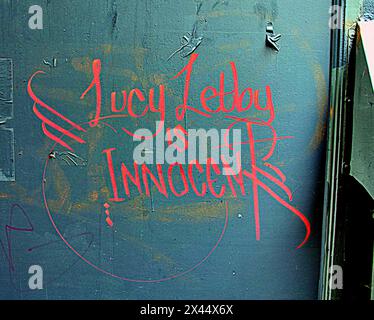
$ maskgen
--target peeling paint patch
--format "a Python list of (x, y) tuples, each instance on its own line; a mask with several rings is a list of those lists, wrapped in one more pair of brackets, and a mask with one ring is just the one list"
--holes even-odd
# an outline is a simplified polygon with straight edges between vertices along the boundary
[(6, 127), (6, 122), (13, 118), (13, 60), (8, 58), (4, 58), (0, 60), (0, 151), (1, 149), (0, 158), (0, 181), (15, 181), (15, 156), (14, 147), (15, 141), (13, 128)]
[(0, 158), (0, 181), (15, 181), (15, 167), (14, 146), (14, 132), (13, 128), (6, 128), (2, 129), (0, 126), (0, 151), (1, 149)]
[(0, 58), (0, 121), (0, 125), (4, 120), (13, 119), (13, 64), (12, 59), (4, 58)]

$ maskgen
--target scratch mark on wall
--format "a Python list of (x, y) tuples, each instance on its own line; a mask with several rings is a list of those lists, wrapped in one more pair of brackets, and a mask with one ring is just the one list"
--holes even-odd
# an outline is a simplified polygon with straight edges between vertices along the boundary
[(111, 36), (113, 36), (114, 32), (119, 29), (117, 27), (118, 14), (117, 5), (115, 0), (112, 1), (110, 16), (111, 18)]
[(57, 60), (58, 59), (54, 58), (53, 57), (52, 62), (47, 61), (49, 60), (43, 59), (43, 63), (51, 68), (53, 68), (57, 67)]
[(66, 165), (70, 165), (73, 164), (76, 166), (85, 166), (87, 165), (87, 161), (81, 157), (74, 153), (69, 151), (60, 152), (56, 151), (52, 151), (51, 153), (50, 151), (49, 158), (52, 159), (58, 159), (62, 160), (68, 164)]
[(218, 6), (222, 4), (227, 6), (229, 3), (227, 0), (218, 0), (213, 4), (212, 9), (213, 10)]
[[(196, 20), (192, 28), (192, 32), (187, 32), (182, 38), (181, 41), (181, 46), (170, 55), (167, 60), (170, 60), (175, 54), (180, 53), (181, 58), (185, 58), (192, 54), (199, 47), (203, 40), (203, 35), (198, 36), (198, 27), (200, 23), (199, 14), (202, 6), (202, 2), (198, 2), (200, 3), (197, 3), (196, 14)], [(207, 24), (207, 22), (206, 18), (202, 18), (205, 25)]]

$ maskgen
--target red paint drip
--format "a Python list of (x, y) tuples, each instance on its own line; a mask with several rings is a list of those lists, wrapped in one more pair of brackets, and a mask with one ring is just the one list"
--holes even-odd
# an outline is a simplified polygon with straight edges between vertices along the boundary
[(110, 205), (107, 203), (105, 203), (104, 206), (106, 208), (105, 213), (107, 216), (106, 220), (107, 224), (111, 227), (113, 227), (113, 222), (110, 217), (110, 214), (109, 209)]

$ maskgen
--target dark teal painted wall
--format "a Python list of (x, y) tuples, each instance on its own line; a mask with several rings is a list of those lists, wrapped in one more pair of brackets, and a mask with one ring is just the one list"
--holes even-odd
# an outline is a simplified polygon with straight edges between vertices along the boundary
[[(41, 123), (32, 111), (33, 103), (26, 91), (27, 81), (36, 70), (44, 70), (47, 74), (36, 77), (34, 87), (38, 95), (78, 123), (87, 121), (89, 114), (94, 112), (94, 97), (91, 93), (83, 102), (79, 98), (92, 79), (90, 62), (101, 58), (103, 90), (107, 109), (110, 91), (140, 87), (146, 89), (164, 83), (167, 87), (168, 126), (178, 125), (173, 116), (174, 107), (182, 102), (183, 80), (170, 80), (189, 61), (177, 55), (168, 61), (168, 56), (179, 47), (181, 37), (191, 29), (196, 19), (196, 1), (175, 0), (115, 1), (38, 1), (44, 12), (44, 30), (28, 29), (28, 9), (35, 1), (1, 1), (0, 8), (0, 57), (13, 59), (13, 117), (0, 126), (14, 129), (14, 136), (0, 141), (4, 167), (15, 167), (15, 181), (0, 181), (0, 238), (3, 246), (0, 250), (0, 297), (10, 299), (152, 299), (317, 299), (320, 257), (320, 227), (324, 173), (324, 158), (329, 76), (330, 31), (328, 27), (329, 4), (326, 0), (204, 1), (199, 16), (199, 33), (204, 37), (196, 52), (199, 56), (194, 68), (191, 104), (197, 104), (200, 90), (209, 85), (218, 86), (219, 73), (224, 70), (227, 75), (227, 88), (232, 87), (229, 62), (235, 61), (239, 74), (241, 90), (250, 85), (263, 91), (268, 84), (272, 89), (276, 115), (273, 125), (279, 135), (294, 137), (278, 141), (271, 163), (281, 168), (287, 177), (287, 185), (293, 192), (292, 206), (304, 213), (311, 223), (311, 238), (301, 249), (296, 249), (305, 236), (305, 227), (299, 218), (264, 192), (260, 190), (261, 240), (256, 242), (252, 194), (234, 199), (230, 194), (218, 200), (211, 196), (199, 198), (190, 194), (182, 198), (171, 197), (167, 199), (153, 190), (152, 197), (136, 196), (121, 204), (109, 203), (114, 228), (107, 227), (103, 205), (110, 198), (109, 179), (101, 149), (115, 144), (121, 151), (115, 161), (131, 164), (132, 143), (112, 136), (109, 129), (89, 131), (84, 137), (88, 142), (86, 146), (76, 148), (76, 152), (87, 160), (87, 166), (69, 166), (61, 160), (50, 161), (46, 177), (42, 179), (44, 165), (53, 144), (42, 132)], [(153, 280), (184, 272), (203, 261), (197, 268), (178, 278), (160, 283), (128, 282), (104, 274), (83, 261), (58, 237), (45, 209), (42, 188), (44, 184), (50, 210), (61, 233), (81, 255), (109, 273), (133, 279)], [(194, 128), (226, 128), (228, 121), (219, 116), (207, 121), (189, 112), (185, 125)], [(32, 291), (28, 287), (28, 269), (33, 263), (44, 267), (45, 289)], [(282, 34), (279, 53), (265, 46), (265, 30), (267, 21), (273, 21), (275, 33)], [(124, 122), (129, 128), (154, 127), (153, 120), (149, 118), (136, 121), (125, 118)], [(221, 242), (208, 259), (202, 260), (212, 251), (224, 227), (226, 203), (228, 207), (228, 225)], [(269, 149), (269, 144), (260, 143), (257, 151), (259, 156)], [(21, 226), (22, 231), (6, 231), (6, 225)], [(249, 166), (250, 158), (247, 151), (243, 154), (244, 165)], [(42, 61), (50, 62), (57, 58), (57, 66), (53, 69)], [(273, 188), (284, 200), (287, 196), (273, 184)], [(268, 137), (270, 133), (265, 130), (258, 135), (259, 139)], [(251, 191), (252, 184), (247, 180), (247, 188)]]

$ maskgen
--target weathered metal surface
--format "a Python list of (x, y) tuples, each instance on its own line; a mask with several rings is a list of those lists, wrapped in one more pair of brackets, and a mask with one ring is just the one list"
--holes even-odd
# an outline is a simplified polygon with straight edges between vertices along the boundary
[[(9, 126), (15, 131), (16, 182), (0, 182), (0, 239), (2, 244), (0, 270), (0, 297), (12, 299), (118, 298), (123, 299), (216, 299), (311, 299), (317, 297), (320, 256), (320, 227), (324, 165), (324, 153), (329, 74), (329, 2), (324, 0), (302, 1), (203, 1), (197, 15), (196, 1), (48, 1), (38, 1), (44, 13), (43, 30), (30, 30), (28, 25), (30, 1), (1, 1), (0, 8), (0, 57), (14, 59), (14, 118)], [(260, 176), (281, 199), (275, 198), (258, 186), (258, 209), (260, 225), (256, 223), (253, 181), (246, 179), (247, 194), (234, 196), (228, 193), (222, 198), (212, 196), (198, 197), (193, 191), (181, 197), (171, 195), (167, 198), (152, 187), (149, 195), (136, 193), (136, 188), (131, 186), (131, 197), (122, 202), (109, 201), (114, 196), (104, 150), (115, 146), (115, 170), (121, 197), (125, 194), (119, 172), (121, 162), (132, 168), (132, 152), (136, 144), (120, 130), (122, 125), (133, 131), (141, 127), (155, 130), (156, 114), (143, 118), (106, 119), (106, 125), (94, 126), (82, 125), (95, 117), (95, 91), (88, 92), (84, 99), (80, 98), (93, 79), (92, 68), (100, 58), (103, 98), (102, 115), (110, 115), (110, 93), (116, 90), (119, 109), (123, 91), (138, 87), (147, 92), (153, 87), (157, 98), (159, 85), (165, 84), (167, 114), (166, 125), (171, 128), (181, 124), (186, 128), (224, 129), (231, 123), (220, 114), (208, 119), (189, 111), (181, 123), (175, 119), (175, 107), (183, 102), (184, 76), (172, 79), (188, 62), (197, 53), (191, 80), (190, 104), (198, 105), (201, 91), (208, 86), (218, 87), (220, 72), (226, 72), (226, 91), (234, 87), (230, 65), (231, 60), (237, 67), (240, 90), (250, 87), (260, 90), (260, 104), (265, 105), (265, 86), (271, 87), (274, 102), (275, 118), (272, 124), (280, 139), (267, 165), (261, 158), (270, 149), (268, 126), (257, 134), (258, 167), (274, 177), (273, 167), (282, 171), (277, 185)], [(39, 69), (46, 73), (34, 76), (32, 87), (35, 95), (86, 131), (74, 130), (74, 139), (63, 138), (74, 151), (68, 150), (45, 136), (35, 109), (54, 119), (40, 103), (33, 110), (33, 100), (27, 89), (29, 78)], [(44, 269), (44, 290), (33, 290), (28, 287), (28, 268), (36, 263)], [(282, 34), (281, 50), (277, 52), (265, 46), (266, 26), (270, 20), (274, 23), (276, 32)], [(294, 212), (302, 212), (311, 225), (311, 234), (306, 243), (298, 249), (306, 234), (306, 224)], [(254, 164), (250, 152), (243, 147), (243, 166), (250, 169)], [(293, 192), (292, 202), (283, 191), (285, 185)], [(187, 50), (168, 59), (182, 45)], [(200, 183), (207, 178), (201, 175), (194, 178)], [(247, 117), (264, 116), (259, 111)], [(181, 188), (181, 180), (176, 179), (176, 187)], [(288, 178), (282, 182), (282, 173)]]

